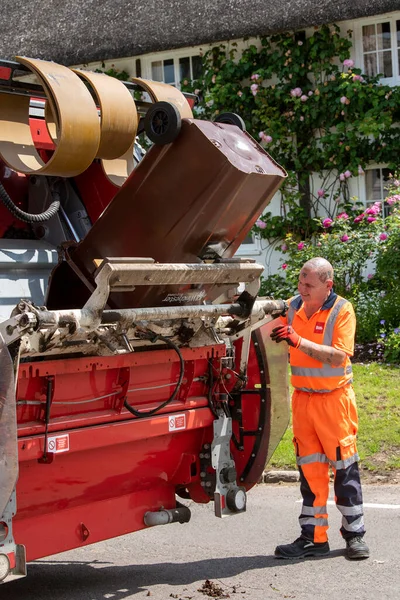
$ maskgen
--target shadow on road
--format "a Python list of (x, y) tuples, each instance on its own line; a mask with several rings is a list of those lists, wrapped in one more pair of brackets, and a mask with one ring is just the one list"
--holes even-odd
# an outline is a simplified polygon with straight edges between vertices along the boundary
[[(161, 563), (140, 565), (118, 566), (102, 561), (85, 562), (39, 561), (28, 564), (28, 577), (3, 586), (2, 591), (6, 591), (6, 600), (90, 600), (104, 600), (105, 596), (112, 595), (113, 600), (122, 600), (127, 597), (150, 589), (153, 585), (168, 584), (174, 586), (186, 586), (201, 581), (234, 577), (251, 570), (282, 567), (294, 561), (278, 560), (273, 556), (258, 555), (252, 556), (221, 558), (182, 563)], [(344, 550), (333, 550), (328, 557), (313, 558), (314, 561), (328, 560), (344, 554)]]

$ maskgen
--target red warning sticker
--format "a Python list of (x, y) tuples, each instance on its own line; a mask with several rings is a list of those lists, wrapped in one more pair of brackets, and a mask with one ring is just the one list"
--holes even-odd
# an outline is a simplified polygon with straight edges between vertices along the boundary
[(52, 436), (48, 438), (47, 443), (47, 453), (58, 453), (65, 452), (69, 451), (69, 434), (61, 434), (63, 435)]
[(186, 427), (186, 415), (184, 414), (179, 414), (177, 415), (171, 415), (169, 418), (169, 431), (173, 431), (185, 429)]

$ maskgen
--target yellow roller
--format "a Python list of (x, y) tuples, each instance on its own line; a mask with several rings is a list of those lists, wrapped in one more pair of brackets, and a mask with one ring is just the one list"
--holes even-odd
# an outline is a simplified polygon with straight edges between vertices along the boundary
[(33, 144), (29, 123), (29, 97), (0, 94), (0, 155), (13, 170), (28, 174), (33, 173), (71, 177), (83, 172), (90, 165), (97, 154), (100, 142), (100, 124), (96, 106), (89, 91), (79, 77), (68, 68), (51, 62), (17, 56), (18, 61), (32, 70), (37, 76), (43, 87), (49, 105), (46, 112), (49, 119), (48, 128), (56, 144), (56, 149), (47, 164), (41, 159)]
[(132, 81), (149, 93), (154, 102), (163, 101), (169, 102), (173, 104), (178, 108), (181, 118), (193, 118), (193, 113), (185, 97), (177, 88), (163, 83), (139, 78), (132, 78)]

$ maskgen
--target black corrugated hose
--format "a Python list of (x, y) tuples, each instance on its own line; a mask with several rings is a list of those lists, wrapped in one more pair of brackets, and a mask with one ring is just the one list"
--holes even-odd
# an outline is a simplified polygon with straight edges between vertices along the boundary
[(34, 223), (43, 222), (47, 221), (57, 214), (60, 207), (60, 200), (55, 200), (52, 202), (47, 210), (41, 213), (35, 214), (28, 213), (24, 211), (17, 207), (11, 199), (4, 187), (0, 181), (0, 198), (3, 203), (13, 215), (13, 216), (22, 221), (26, 223)]

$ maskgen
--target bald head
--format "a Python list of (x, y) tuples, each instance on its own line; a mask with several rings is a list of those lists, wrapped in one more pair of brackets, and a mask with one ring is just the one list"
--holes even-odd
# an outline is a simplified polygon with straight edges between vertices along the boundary
[(332, 265), (325, 259), (321, 257), (315, 257), (306, 262), (303, 266), (301, 270), (302, 273), (313, 272), (317, 274), (320, 281), (324, 283), (328, 280), (333, 280), (334, 271)]

